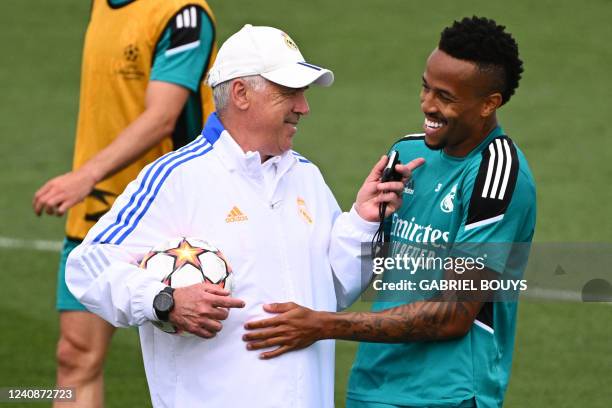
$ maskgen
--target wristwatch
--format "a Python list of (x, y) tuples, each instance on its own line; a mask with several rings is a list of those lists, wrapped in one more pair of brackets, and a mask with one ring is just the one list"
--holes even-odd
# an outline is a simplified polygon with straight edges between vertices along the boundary
[(166, 323), (169, 319), (169, 313), (173, 310), (174, 306), (174, 301), (173, 296), (174, 288), (167, 286), (157, 294), (154, 298), (153, 303), (153, 307), (156, 315), (159, 320)]

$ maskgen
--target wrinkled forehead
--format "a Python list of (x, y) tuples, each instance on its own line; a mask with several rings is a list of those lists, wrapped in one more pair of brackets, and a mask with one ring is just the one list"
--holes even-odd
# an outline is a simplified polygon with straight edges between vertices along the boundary
[(268, 94), (283, 95), (289, 95), (294, 94), (300, 91), (304, 91), (310, 88), (308, 86), (300, 88), (296, 88), (288, 87), (265, 79), (265, 85), (259, 90)]

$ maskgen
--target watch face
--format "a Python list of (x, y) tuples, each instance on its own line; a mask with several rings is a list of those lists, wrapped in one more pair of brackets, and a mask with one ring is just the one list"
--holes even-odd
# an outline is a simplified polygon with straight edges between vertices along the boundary
[(154, 299), (154, 308), (158, 311), (162, 312), (166, 312), (169, 311), (173, 304), (173, 300), (171, 295), (166, 293), (159, 293)]

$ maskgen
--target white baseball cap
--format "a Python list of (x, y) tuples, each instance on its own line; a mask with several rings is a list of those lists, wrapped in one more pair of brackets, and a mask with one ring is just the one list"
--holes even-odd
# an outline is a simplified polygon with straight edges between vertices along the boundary
[(272, 27), (246, 25), (242, 29), (234, 34), (225, 41), (219, 51), (213, 67), (208, 72), (207, 83), (212, 87), (235, 78), (254, 75), (260, 75), (270, 81), (291, 88), (300, 88), (315, 84), (323, 86), (330, 86), (334, 80), (333, 72), (329, 70), (306, 62), (295, 43), (285, 32)]

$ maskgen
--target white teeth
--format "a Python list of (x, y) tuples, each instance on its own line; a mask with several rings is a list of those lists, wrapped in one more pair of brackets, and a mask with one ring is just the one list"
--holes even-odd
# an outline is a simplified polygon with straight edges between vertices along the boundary
[(443, 123), (439, 122), (435, 122), (428, 119), (425, 119), (425, 124), (427, 127), (436, 129), (442, 127), (443, 125)]

